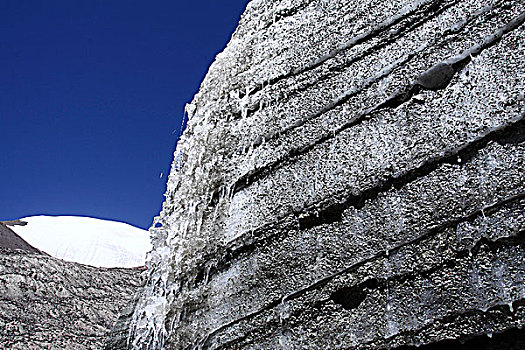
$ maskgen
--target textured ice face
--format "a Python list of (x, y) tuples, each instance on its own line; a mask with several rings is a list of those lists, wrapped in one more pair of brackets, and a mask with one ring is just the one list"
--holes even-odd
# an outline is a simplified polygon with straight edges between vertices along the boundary
[[(187, 108), (190, 122), (176, 150), (163, 208), (152, 230), (154, 249), (148, 262), (148, 279), (134, 313), (129, 339), (135, 349), (240, 347), (269, 349), (298, 347), (316, 349), (369, 344), (371, 348), (407, 344), (424, 344), (438, 339), (473, 334), (473, 327), (489, 327), (482, 320), (489, 305), (500, 307), (524, 298), (522, 250), (510, 239), (523, 230), (523, 140), (518, 136), (523, 128), (524, 102), (523, 12), (525, 4), (500, 1), (261, 1), (251, 1), (232, 40), (211, 66), (198, 94)], [(440, 328), (441, 319), (454, 316), (457, 327), (451, 330)], [(518, 316), (508, 323), (493, 321), (502, 329), (524, 323)], [(495, 234), (503, 217), (508, 217), (509, 226)], [(468, 309), (479, 313), (479, 319), (468, 319)], [(359, 299), (353, 302), (341, 300), (350, 296)], [(501, 247), (501, 258), (491, 251)], [(466, 258), (473, 249), (472, 262)]]

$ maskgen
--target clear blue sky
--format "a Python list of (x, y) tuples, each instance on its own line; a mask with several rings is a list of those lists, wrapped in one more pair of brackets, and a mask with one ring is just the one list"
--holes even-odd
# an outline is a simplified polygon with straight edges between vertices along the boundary
[(119, 0), (0, 0), (0, 221), (37, 214), (90, 216), (128, 222), (146, 229), (160, 209), (164, 194), (166, 177), (180, 129), (184, 105), (192, 99), (214, 57), (226, 45), (248, 0), (195, 0), (191, 1)]

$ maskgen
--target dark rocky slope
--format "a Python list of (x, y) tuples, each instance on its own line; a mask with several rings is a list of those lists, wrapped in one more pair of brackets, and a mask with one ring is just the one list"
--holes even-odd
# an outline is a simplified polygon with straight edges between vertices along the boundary
[(32, 246), (28, 243), (12, 230), (8, 227), (15, 225), (25, 225), (26, 223), (19, 220), (11, 221), (0, 222), (0, 249), (16, 249), (36, 253), (41, 253), (40, 251)]
[[(216, 59), (189, 108), (190, 122), (179, 146), (168, 184), (167, 197), (154, 234), (154, 248), (147, 283), (133, 312), (121, 325), (131, 321), (132, 343), (136, 349), (374, 349), (442, 346), (448, 340), (463, 341), (476, 336), (495, 335), (505, 332), (520, 334), (513, 346), (521, 340), (525, 320), (525, 1), (474, 0), (362, 1), (252, 0), (228, 46)], [(125, 347), (124, 339), (111, 338), (111, 343)]]

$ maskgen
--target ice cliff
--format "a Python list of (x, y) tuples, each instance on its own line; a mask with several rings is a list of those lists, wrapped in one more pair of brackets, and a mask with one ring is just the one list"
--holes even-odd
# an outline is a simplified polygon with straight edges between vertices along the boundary
[(401, 348), (490, 335), (518, 331), (525, 323), (525, 175), (525, 1), (472, 0), (288, 0), (272, 1), (254, 0), (249, 3), (237, 29), (224, 51), (217, 56), (193, 101), (187, 107), (189, 123), (176, 151), (163, 208), (152, 230), (154, 249), (149, 259), (146, 285), (116, 334), (108, 340), (108, 348), (161, 349), (359, 349)]

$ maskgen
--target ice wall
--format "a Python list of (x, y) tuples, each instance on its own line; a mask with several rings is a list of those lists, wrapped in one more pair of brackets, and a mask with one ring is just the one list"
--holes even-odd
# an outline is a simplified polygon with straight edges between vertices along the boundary
[(435, 0), (402, 1), (366, 0), (251, 0), (226, 50), (217, 56), (192, 103), (187, 106), (189, 124), (178, 146), (167, 186), (166, 200), (152, 232), (155, 247), (148, 263), (148, 279), (130, 318), (129, 339), (119, 346), (138, 349), (377, 349), (426, 344), (486, 334), (490, 335), (522, 327), (525, 322), (525, 121), (525, 3), (521, 1)]

